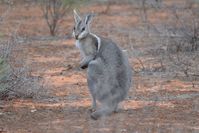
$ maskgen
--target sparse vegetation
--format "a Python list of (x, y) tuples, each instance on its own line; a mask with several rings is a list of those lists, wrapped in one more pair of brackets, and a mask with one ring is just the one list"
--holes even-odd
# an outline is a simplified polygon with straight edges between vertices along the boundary
[(8, 89), (8, 84), (7, 80), (9, 79), (10, 73), (10, 68), (6, 61), (4, 59), (0, 58), (0, 98), (7, 93), (8, 93), (7, 87)]
[(57, 28), (59, 21), (61, 21), (62, 18), (69, 13), (74, 6), (75, 4), (80, 3), (74, 0), (41, 0), (41, 7), (43, 14), (44, 17), (49, 28), (50, 34), (53, 36), (55, 36)]
[[(38, 97), (40, 94), (40, 90), (38, 90), (42, 87), (39, 85), (39, 81), (37, 81), (37, 78), (30, 75), (30, 71), (27, 67), (24, 60), (22, 59), (17, 60), (13, 55), (13, 51), (17, 49), (21, 43), (19, 39), (18, 31), (21, 25), (21, 22), (17, 23), (19, 24), (14, 25), (14, 31), (10, 36), (4, 37), (3, 31), (2, 33), (2, 37), (0, 34), (0, 100), (10, 99), (19, 98), (29, 98)], [(0, 14), (1, 21), (0, 25), (0, 29), (2, 26), (6, 20), (5, 18), (9, 15), (12, 9), (11, 5), (12, 1), (8, 1), (10, 2), (5, 5), (6, 6), (5, 11)], [(14, 63), (16, 63), (21, 66), (20, 67), (16, 67)]]
[(13, 63), (12, 54), (13, 50), (18, 46), (16, 38), (12, 37), (12, 39), (10, 40), (2, 41), (0, 45), (1, 47), (0, 52), (1, 50), (0, 59), (0, 99), (4, 99), (23, 98), (23, 97), (30, 98), (35, 97), (35, 98), (39, 96), (40, 92), (39, 89), (42, 87), (39, 85), (39, 81), (37, 81), (37, 78), (33, 77), (31, 77), (30, 72), (30, 71), (25, 64), (20, 64), (25, 62), (21, 62), (17, 61), (20, 65), (20, 67), (15, 67)]

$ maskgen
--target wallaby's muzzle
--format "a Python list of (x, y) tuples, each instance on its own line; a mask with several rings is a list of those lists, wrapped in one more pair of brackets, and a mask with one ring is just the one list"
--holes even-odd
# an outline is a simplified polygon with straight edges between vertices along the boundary
[(78, 35), (75, 35), (75, 39), (78, 40)]

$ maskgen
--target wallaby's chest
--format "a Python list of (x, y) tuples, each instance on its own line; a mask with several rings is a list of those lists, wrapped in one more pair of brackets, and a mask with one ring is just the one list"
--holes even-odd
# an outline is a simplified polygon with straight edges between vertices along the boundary
[(86, 56), (93, 54), (96, 52), (96, 48), (95, 44), (94, 44), (87, 42), (82, 43), (81, 41), (77, 40), (76, 43), (76, 47), (80, 49), (80, 53), (81, 52)]

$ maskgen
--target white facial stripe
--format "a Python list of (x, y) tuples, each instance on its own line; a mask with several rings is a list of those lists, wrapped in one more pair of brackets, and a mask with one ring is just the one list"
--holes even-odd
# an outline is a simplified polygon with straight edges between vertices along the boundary
[(80, 44), (79, 40), (76, 40), (75, 44), (77, 48), (81, 49), (80, 48)]
[(81, 39), (85, 37), (85, 33), (86, 35), (87, 33), (88, 32), (84, 31), (80, 33), (78, 37), (78, 39)]
[(101, 39), (96, 35), (92, 33), (89, 34), (93, 35), (97, 40), (98, 44), (97, 52), (98, 50), (98, 53), (101, 46)]
[(75, 34), (74, 29), (72, 33), (72, 34), (75, 39)]

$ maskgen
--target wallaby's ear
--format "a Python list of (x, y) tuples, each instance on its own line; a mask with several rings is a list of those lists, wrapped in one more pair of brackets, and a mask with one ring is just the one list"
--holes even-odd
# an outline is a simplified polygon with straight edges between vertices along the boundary
[(94, 15), (92, 14), (88, 14), (85, 19), (85, 21), (86, 25), (90, 24)]
[(73, 10), (75, 23), (79, 23), (77, 22), (81, 21), (81, 17), (80, 17), (75, 9)]

